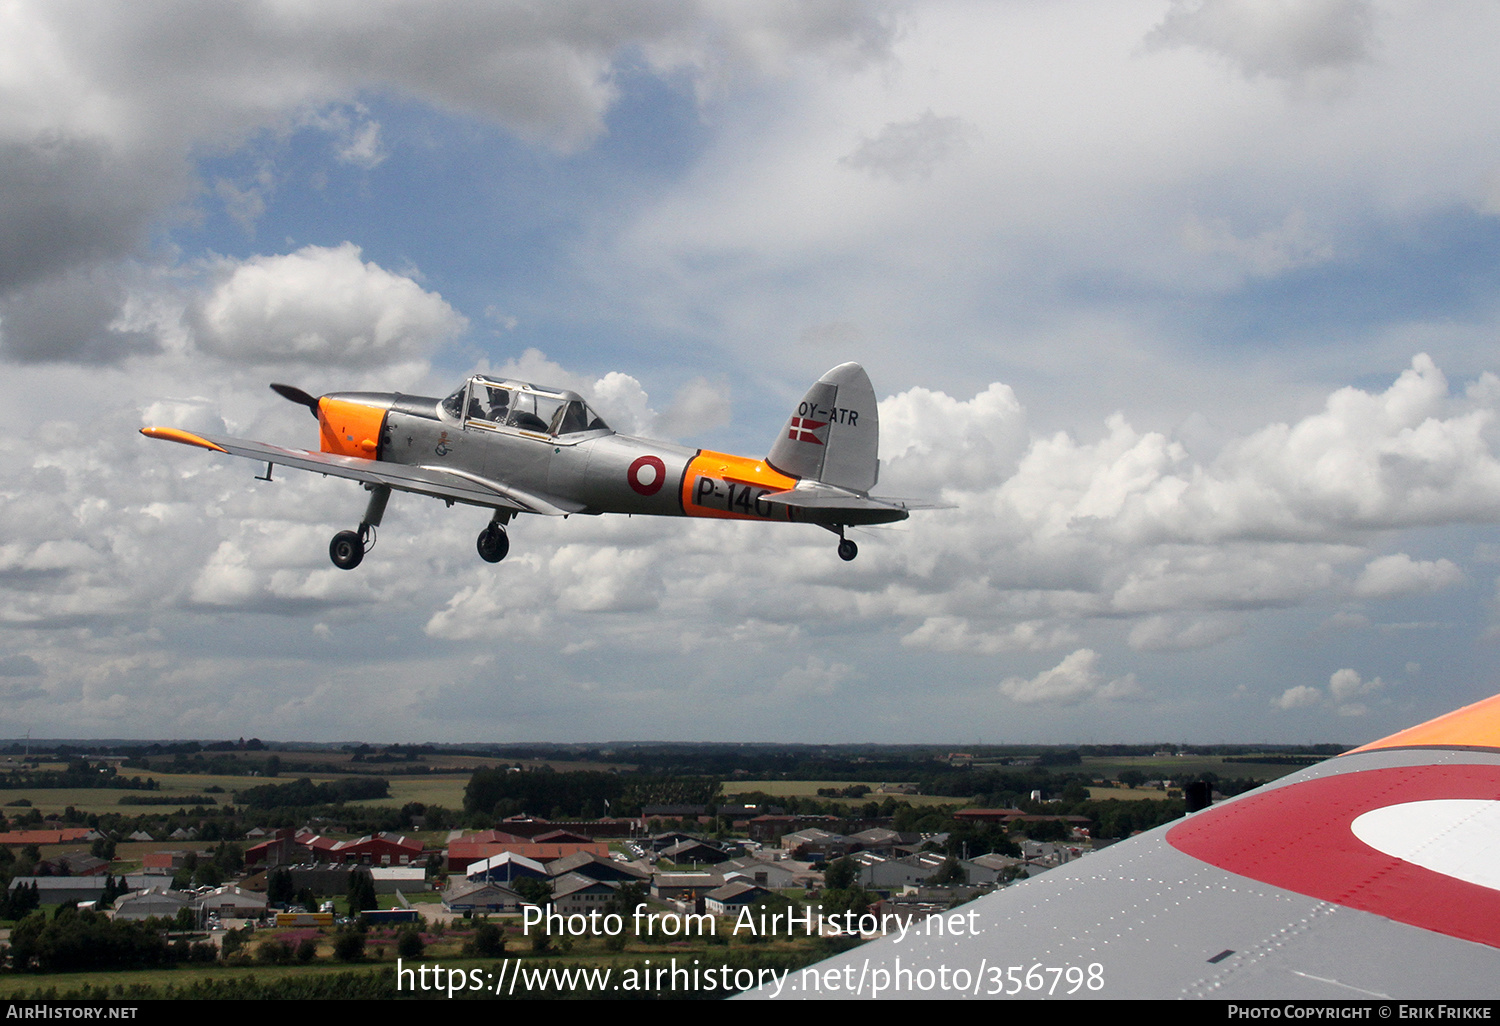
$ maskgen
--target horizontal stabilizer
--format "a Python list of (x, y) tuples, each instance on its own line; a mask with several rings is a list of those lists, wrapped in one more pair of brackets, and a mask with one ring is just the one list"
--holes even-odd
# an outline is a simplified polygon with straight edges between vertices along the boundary
[(903, 508), (897, 503), (854, 494), (840, 490), (794, 489), (766, 494), (761, 497), (765, 500), (800, 509), (821, 510), (897, 510)]
[(839, 509), (860, 510), (910, 510), (956, 508), (952, 505), (908, 498), (863, 495), (840, 488), (809, 482), (803, 482), (793, 489), (764, 494), (763, 499), (802, 509), (835, 510)]
[(870, 499), (878, 502), (899, 507), (908, 510), (934, 510), (959, 508), (953, 503), (946, 503), (900, 497), (874, 496)]

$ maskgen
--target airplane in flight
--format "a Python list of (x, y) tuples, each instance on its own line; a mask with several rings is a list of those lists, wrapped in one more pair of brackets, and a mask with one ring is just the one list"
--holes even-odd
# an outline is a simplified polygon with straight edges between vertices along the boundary
[(1186, 998), (1368, 1002), (1378, 1018), (1390, 1017), (1389, 999), (1500, 999), (1500, 694), (1412, 728), (1399, 732), (1010, 886), (747, 992), (746, 998)]
[(475, 374), (446, 398), (363, 392), (329, 393), (318, 398), (285, 383), (270, 385), (279, 395), (308, 408), (319, 423), (320, 450), (316, 452), (162, 426), (142, 427), (141, 434), (267, 463), (265, 481), (276, 464), (357, 480), (371, 493), (358, 529), (338, 532), (330, 543), (330, 559), (340, 569), (354, 570), (372, 545), (393, 489), (491, 509), (493, 516), (477, 537), (478, 554), (487, 562), (500, 562), (510, 549), (506, 526), (517, 513), (563, 516), (614, 513), (812, 523), (839, 535), (838, 556), (847, 561), (856, 558), (857, 546), (844, 529), (905, 520), (913, 508), (937, 508), (932, 504), (869, 495), (878, 477), (878, 409), (871, 382), (860, 364), (849, 362), (829, 370), (807, 392), (762, 460), (618, 434), (575, 392)]

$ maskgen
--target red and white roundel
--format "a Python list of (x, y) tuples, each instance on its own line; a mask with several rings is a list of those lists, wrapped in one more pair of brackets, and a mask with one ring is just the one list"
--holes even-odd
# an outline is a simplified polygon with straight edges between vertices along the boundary
[(1491, 863), (1500, 845), (1500, 765), (1429, 765), (1345, 773), (1285, 786), (1200, 812), (1167, 831), (1167, 842), (1186, 854), (1251, 879), (1458, 938), (1500, 947), (1500, 875)]
[(640, 456), (630, 464), (627, 473), (628, 482), (634, 491), (643, 496), (651, 496), (660, 490), (665, 480), (666, 470), (663, 460), (653, 455)]

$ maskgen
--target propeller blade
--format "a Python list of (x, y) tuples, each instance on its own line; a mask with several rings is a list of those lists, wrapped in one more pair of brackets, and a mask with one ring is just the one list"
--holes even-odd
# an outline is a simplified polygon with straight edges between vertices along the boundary
[(318, 417), (318, 399), (301, 389), (291, 385), (272, 383), (270, 388), (283, 397), (295, 403), (308, 407), (314, 416)]

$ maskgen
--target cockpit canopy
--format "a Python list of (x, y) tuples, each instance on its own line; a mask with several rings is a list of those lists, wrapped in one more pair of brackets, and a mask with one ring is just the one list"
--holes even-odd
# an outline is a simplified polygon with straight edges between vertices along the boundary
[(440, 404), (448, 415), (465, 422), (494, 427), (506, 427), (531, 433), (558, 437), (610, 430), (607, 424), (574, 392), (535, 386), (527, 383), (475, 375)]

